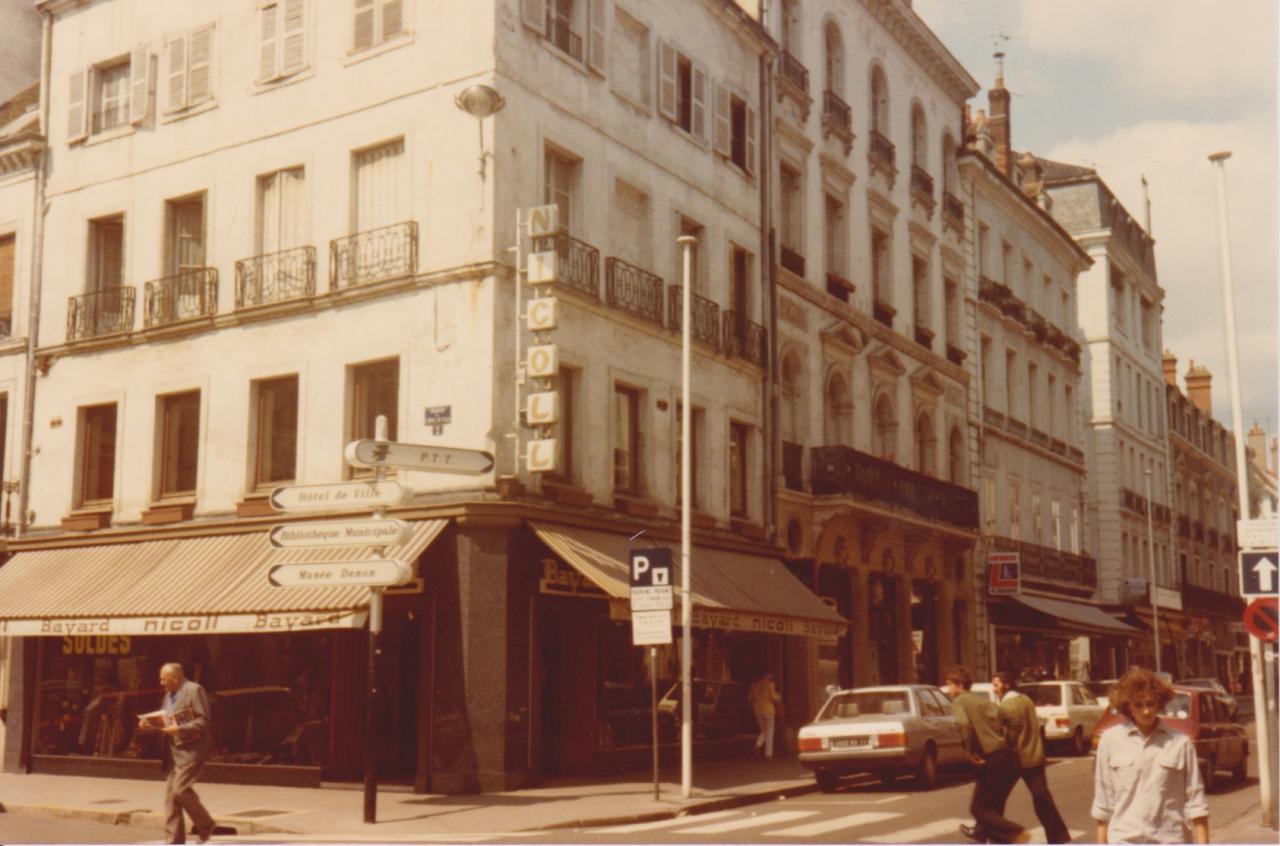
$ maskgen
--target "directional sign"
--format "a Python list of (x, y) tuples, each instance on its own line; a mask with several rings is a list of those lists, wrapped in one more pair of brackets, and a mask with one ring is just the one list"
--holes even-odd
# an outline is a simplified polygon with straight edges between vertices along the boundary
[(492, 454), (486, 451), (389, 442), (382, 442), (366, 439), (350, 442), (345, 449), (346, 460), (353, 465), (369, 467), (388, 466), (423, 471), (471, 475), (487, 473), (495, 466)]
[(269, 572), (269, 582), (277, 587), (379, 586), (403, 585), (412, 579), (412, 568), (406, 563), (391, 559), (372, 558), (363, 560), (339, 562), (293, 563), (272, 566)]
[(1280, 631), (1280, 611), (1278, 607), (1279, 600), (1275, 597), (1254, 599), (1246, 608), (1244, 615), (1244, 622), (1246, 627), (1253, 636), (1264, 642), (1276, 642)]
[(630, 551), (630, 604), (632, 612), (647, 612), (670, 611), (673, 607), (673, 589), (671, 584), (672, 552), (666, 548), (636, 549)]
[(366, 546), (394, 545), (402, 541), (409, 527), (403, 521), (392, 519), (366, 519), (359, 520), (294, 523), (274, 526), (269, 534), (269, 542), (275, 548)]
[(1242, 520), (1237, 521), (1238, 542), (1240, 547), (1244, 549), (1275, 549), (1280, 541), (1280, 518), (1274, 517)]
[(405, 499), (407, 490), (400, 482), (368, 480), (321, 484), (288, 486), (275, 488), (270, 495), (269, 501), (274, 508), (281, 511), (326, 511), (394, 505)]
[(1275, 596), (1280, 595), (1278, 588), (1280, 581), (1277, 577), (1279, 557), (1276, 548), (1264, 551), (1239, 552), (1241, 593), (1245, 598)]

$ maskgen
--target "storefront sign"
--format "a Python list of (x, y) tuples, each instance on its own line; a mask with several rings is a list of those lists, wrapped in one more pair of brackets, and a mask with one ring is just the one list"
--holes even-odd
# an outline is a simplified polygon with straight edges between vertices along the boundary
[(987, 558), (989, 578), (988, 591), (989, 595), (1016, 595), (1020, 593), (1020, 554), (1016, 552), (989, 552)]
[(594, 583), (577, 570), (553, 558), (542, 558), (543, 575), (539, 582), (539, 593), (546, 595), (553, 595), (600, 599), (608, 599), (609, 595), (602, 590)]
[(726, 610), (700, 608), (696, 606), (692, 610), (692, 622), (695, 627), (754, 633), (817, 637), (838, 637), (846, 631), (842, 624), (779, 616)]
[(1182, 598), (1180, 591), (1168, 588), (1156, 586), (1152, 592), (1152, 601), (1159, 607), (1179, 611), (1183, 609)]
[(63, 636), (62, 641), (62, 654), (67, 655), (128, 655), (131, 651), (131, 638), (126, 635), (108, 635), (106, 636), (77, 636), (73, 637)]
[(0, 620), (0, 636), (61, 636), (149, 635), (226, 634), (292, 632), (328, 629), (363, 628), (367, 612), (362, 609), (325, 612), (271, 612), (240, 614), (218, 614), (183, 616), (18, 619)]

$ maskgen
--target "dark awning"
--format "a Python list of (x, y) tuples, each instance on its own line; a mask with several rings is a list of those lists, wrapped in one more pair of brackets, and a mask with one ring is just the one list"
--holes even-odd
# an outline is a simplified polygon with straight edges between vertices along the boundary
[(1117, 619), (1096, 606), (1068, 600), (1021, 594), (1009, 598), (1034, 611), (1052, 617), (1063, 629), (1076, 629), (1088, 634), (1099, 634), (1122, 635), (1139, 634), (1140, 630)]

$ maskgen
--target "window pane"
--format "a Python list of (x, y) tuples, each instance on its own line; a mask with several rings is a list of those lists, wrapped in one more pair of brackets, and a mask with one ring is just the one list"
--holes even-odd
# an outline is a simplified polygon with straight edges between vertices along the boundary
[(257, 458), (256, 481), (258, 485), (272, 484), (296, 479), (297, 430), (298, 416), (298, 377), (291, 376), (262, 382), (258, 388)]
[(161, 496), (192, 493), (196, 490), (198, 460), (200, 396), (198, 391), (163, 398), (163, 444)]
[(398, 359), (353, 367), (353, 414), (352, 437), (356, 439), (374, 437), (377, 416), (385, 415), (388, 423), (388, 440), (395, 440), (397, 436), (399, 365)]
[(116, 406), (112, 404), (85, 409), (83, 427), (82, 485), (81, 502), (108, 501), (113, 498), (114, 465), (117, 421)]

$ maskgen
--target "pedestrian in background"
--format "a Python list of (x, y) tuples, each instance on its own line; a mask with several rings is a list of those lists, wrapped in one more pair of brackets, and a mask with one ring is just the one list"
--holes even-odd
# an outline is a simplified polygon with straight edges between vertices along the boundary
[(782, 702), (774, 682), (772, 671), (766, 670), (750, 688), (749, 697), (760, 731), (755, 747), (757, 757), (763, 756), (767, 761), (773, 758), (774, 737), (777, 706)]
[(1194, 836), (1194, 843), (1209, 843), (1209, 811), (1193, 742), (1185, 735), (1164, 725), (1159, 714), (1174, 696), (1171, 687), (1154, 673), (1142, 668), (1132, 668), (1124, 674), (1110, 696), (1110, 704), (1128, 719), (1104, 732), (1098, 746), (1094, 771), (1094, 798), (1091, 811), (1099, 843), (1186, 843)]
[(139, 731), (162, 731), (162, 772), (166, 775), (165, 796), (165, 811), (166, 843), (185, 844), (186, 836), (184, 813), (191, 818), (192, 830), (200, 843), (208, 842), (216, 824), (193, 789), (212, 750), (209, 698), (204, 688), (196, 682), (186, 679), (180, 663), (165, 663), (160, 670), (160, 683), (165, 692), (159, 726), (149, 720), (150, 715), (140, 716)]
[(1047, 842), (1053, 844), (1069, 843), (1071, 839), (1069, 831), (1061, 817), (1048, 786), (1046, 774), (1046, 756), (1035, 705), (1030, 698), (1018, 691), (1015, 678), (1011, 672), (999, 671), (992, 676), (992, 687), (999, 701), (999, 706), (1008, 727), (1009, 735), (1018, 763), (1020, 776), (1031, 794), (1036, 815), (1044, 828)]

